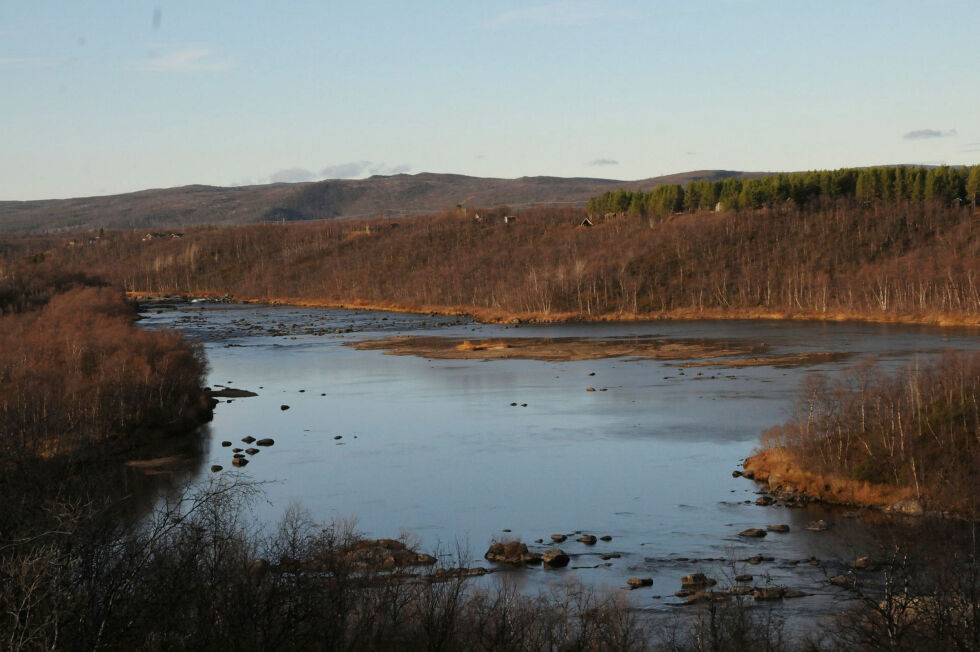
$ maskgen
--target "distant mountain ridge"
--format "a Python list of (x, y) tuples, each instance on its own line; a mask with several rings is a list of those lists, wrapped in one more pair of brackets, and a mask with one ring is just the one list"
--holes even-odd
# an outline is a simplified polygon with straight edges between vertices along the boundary
[(99, 228), (179, 228), (200, 225), (229, 225), (281, 220), (294, 221), (422, 214), (451, 209), (458, 204), (481, 207), (503, 205), (520, 208), (538, 205), (584, 205), (588, 198), (613, 189), (648, 190), (663, 184), (685, 184), (691, 180), (754, 176), (765, 174), (724, 170), (700, 170), (631, 181), (595, 178), (535, 176), (512, 179), (475, 177), (455, 174), (426, 173), (379, 176), (355, 180), (341, 179), (289, 184), (282, 183), (240, 187), (221, 187), (192, 185), (175, 188), (146, 190), (123, 194), (58, 200), (0, 201), (0, 231), (25, 233), (78, 231)]

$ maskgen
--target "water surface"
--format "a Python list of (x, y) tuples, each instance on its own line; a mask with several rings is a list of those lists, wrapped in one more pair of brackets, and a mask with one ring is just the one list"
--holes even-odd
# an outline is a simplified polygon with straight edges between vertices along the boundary
[[(260, 396), (224, 402), (217, 407), (201, 473), (212, 463), (230, 468), (231, 453), (220, 441), (238, 442), (246, 435), (275, 438), (275, 446), (261, 451), (241, 473), (252, 480), (269, 481), (255, 515), (273, 523), (290, 503), (300, 503), (319, 521), (356, 518), (359, 531), (370, 536), (416, 535), (423, 549), (454, 553), (460, 544), (476, 565), (493, 537), (517, 537), (535, 549), (553, 533), (583, 532), (614, 537), (591, 547), (571, 540), (561, 545), (579, 568), (555, 572), (531, 568), (509, 576), (536, 588), (573, 578), (599, 587), (618, 588), (634, 575), (654, 577), (654, 587), (630, 593), (633, 604), (648, 610), (669, 610), (681, 575), (701, 570), (721, 581), (735, 570), (815, 594), (780, 606), (787, 613), (830, 613), (847, 593), (824, 582), (852, 558), (869, 550), (874, 530), (865, 519), (843, 518), (844, 509), (756, 507), (756, 484), (730, 475), (756, 446), (761, 431), (788, 419), (799, 382), (810, 373), (836, 374), (869, 355), (891, 369), (952, 349), (978, 349), (977, 331), (886, 325), (730, 321), (484, 326), (456, 318), (392, 313), (229, 305), (180, 305), (176, 310), (150, 311), (143, 322), (148, 328), (175, 327), (204, 342), (211, 366), (210, 384), (255, 390)], [(645, 336), (765, 345), (770, 355), (816, 352), (853, 353), (847, 360), (801, 367), (682, 368), (663, 361), (618, 359), (565, 362), (522, 360), (436, 360), (354, 350), (348, 342), (400, 334), (482, 338), (513, 337), (572, 337), (595, 338)], [(739, 530), (787, 522), (793, 531), (756, 540), (740, 539)], [(801, 527), (819, 517), (832, 523), (829, 532), (806, 532)], [(775, 558), (756, 567), (740, 561), (757, 553)], [(790, 564), (812, 555), (821, 559), (821, 566)], [(620, 553), (619, 559), (601, 560), (607, 553)]]

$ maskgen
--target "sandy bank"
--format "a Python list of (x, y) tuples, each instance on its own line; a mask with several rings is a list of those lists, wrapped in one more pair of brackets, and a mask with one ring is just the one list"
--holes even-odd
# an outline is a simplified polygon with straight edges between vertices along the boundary
[(426, 336), (398, 336), (394, 337), (348, 343), (359, 350), (381, 350), (392, 355), (410, 355), (427, 358), (496, 360), (503, 359), (522, 359), (546, 361), (572, 361), (622, 357), (641, 359), (685, 361), (676, 366), (705, 366), (736, 367), (770, 365), (779, 366), (813, 364), (850, 354), (813, 353), (771, 356), (762, 355), (764, 347), (734, 344), (729, 341), (666, 339), (651, 337), (628, 337), (607, 339), (522, 337), (476, 340)]

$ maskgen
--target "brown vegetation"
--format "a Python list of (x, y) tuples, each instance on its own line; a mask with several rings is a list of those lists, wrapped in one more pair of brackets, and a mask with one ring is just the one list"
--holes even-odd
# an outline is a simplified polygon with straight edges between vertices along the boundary
[(0, 319), (0, 447), (5, 461), (78, 452), (84, 446), (118, 437), (157, 432), (187, 431), (209, 416), (210, 410), (202, 386), (206, 365), (201, 349), (174, 333), (142, 331), (134, 326), (135, 312), (119, 291), (105, 287), (79, 286), (68, 289), (72, 282), (20, 283), (26, 276), (11, 273), (0, 280), (2, 304), (10, 313)]
[[(887, 376), (871, 363), (860, 365), (833, 382), (821, 376), (811, 377), (802, 389), (795, 419), (762, 435), (765, 444), (771, 448), (746, 461), (746, 468), (754, 471), (757, 479), (794, 487), (814, 497), (829, 501), (886, 507), (913, 498), (933, 509), (978, 518), (978, 491), (980, 480), (980, 353), (949, 353), (931, 364), (910, 366), (897, 375)], [(899, 511), (919, 511), (913, 506), (899, 507)]]
[(663, 221), (624, 216), (607, 218), (591, 228), (580, 228), (581, 213), (573, 209), (534, 209), (523, 212), (513, 224), (452, 214), (400, 222), (385, 220), (252, 226), (188, 231), (182, 239), (142, 241), (139, 232), (112, 232), (92, 246), (70, 247), (56, 238), (8, 239), (7, 259), (34, 257), (37, 266), (96, 273), (129, 291), (217, 296), (233, 294), (236, 299), (458, 313), (467, 312), (487, 320), (535, 319), (539, 321), (671, 318), (763, 318), (856, 319), (946, 324), (976, 324), (980, 319), (980, 238), (971, 209), (921, 201), (884, 201), (868, 205), (850, 199), (817, 199), (802, 207), (787, 204), (772, 208), (722, 213), (699, 212), (676, 215)]

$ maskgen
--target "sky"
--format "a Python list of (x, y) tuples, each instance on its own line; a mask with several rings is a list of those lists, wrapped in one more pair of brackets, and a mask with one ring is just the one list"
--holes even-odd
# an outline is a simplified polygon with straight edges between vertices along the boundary
[(0, 0), (0, 201), (98, 195), (190, 184), (229, 186), (403, 173), (442, 172), (507, 178), (541, 175), (637, 179), (698, 169), (789, 171), (889, 164), (974, 164), (980, 162), (980, 7), (978, 0), (558, 0), (554, 2), (480, 1), (273, 1)]

